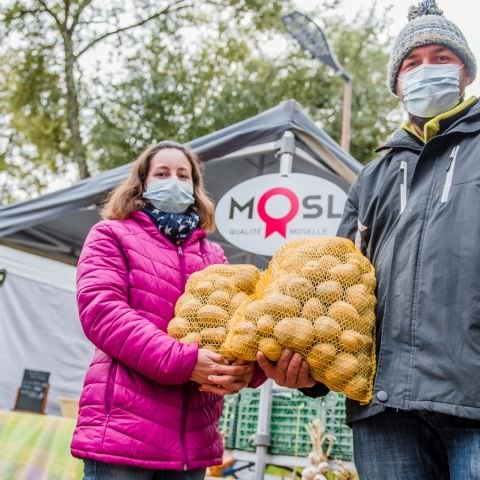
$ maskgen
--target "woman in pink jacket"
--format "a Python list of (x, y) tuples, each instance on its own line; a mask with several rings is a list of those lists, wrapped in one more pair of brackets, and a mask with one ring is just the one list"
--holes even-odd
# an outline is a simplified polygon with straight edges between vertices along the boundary
[(80, 411), (71, 446), (72, 455), (84, 459), (84, 480), (126, 480), (203, 479), (206, 466), (222, 463), (222, 443), (217, 426), (222, 407), (222, 395), (235, 392), (247, 385), (257, 386), (265, 379), (261, 371), (242, 361), (230, 366), (221, 355), (199, 348), (197, 344), (182, 344), (166, 334), (167, 326), (174, 313), (175, 302), (183, 292), (189, 275), (211, 264), (227, 262), (222, 248), (206, 240), (206, 232), (214, 229), (214, 207), (205, 192), (198, 157), (185, 146), (170, 141), (149, 147), (134, 163), (129, 178), (114, 191), (103, 211), (103, 220), (92, 228), (85, 242), (77, 269), (77, 295), (80, 317), (85, 334), (97, 348), (86, 376), (80, 402)]

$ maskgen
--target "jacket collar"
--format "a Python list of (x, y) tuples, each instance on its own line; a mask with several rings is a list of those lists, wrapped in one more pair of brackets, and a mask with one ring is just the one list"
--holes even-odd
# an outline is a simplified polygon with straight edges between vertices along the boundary
[[(444, 130), (438, 135), (444, 135), (452, 133), (471, 133), (480, 131), (480, 103), (477, 98), (474, 102), (470, 99), (465, 102), (464, 108), (454, 113), (454, 115), (444, 119), (436, 117), (440, 124), (440, 130)], [(418, 136), (402, 127), (396, 131), (388, 141), (374, 151), (379, 152), (389, 149), (408, 149), (417, 152), (421, 151), (425, 145), (424, 141)]]
[[(159, 231), (157, 227), (146, 213), (142, 211), (135, 211), (129, 217), (134, 220), (141, 225), (144, 230), (150, 235), (158, 239), (166, 246), (173, 249), (179, 248), (175, 245)], [(194, 243), (202, 240), (206, 238), (207, 234), (205, 230), (201, 228), (196, 228), (191, 234), (183, 243), (180, 247), (184, 248)]]

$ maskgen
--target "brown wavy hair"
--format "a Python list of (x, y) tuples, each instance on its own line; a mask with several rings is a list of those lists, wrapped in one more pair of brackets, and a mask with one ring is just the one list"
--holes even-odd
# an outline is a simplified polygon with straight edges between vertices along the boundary
[(112, 191), (101, 211), (101, 217), (105, 219), (126, 219), (135, 211), (140, 210), (146, 205), (142, 197), (145, 187), (144, 183), (148, 175), (152, 159), (161, 149), (176, 149), (183, 152), (191, 165), (194, 190), (195, 203), (193, 207), (200, 217), (200, 227), (211, 233), (215, 230), (215, 212), (214, 205), (205, 190), (199, 157), (188, 146), (170, 141), (164, 141), (147, 147), (133, 163), (129, 177)]

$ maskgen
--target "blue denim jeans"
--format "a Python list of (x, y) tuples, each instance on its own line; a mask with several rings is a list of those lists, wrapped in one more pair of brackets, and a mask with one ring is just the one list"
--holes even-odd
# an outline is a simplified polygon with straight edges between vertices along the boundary
[(203, 480), (205, 476), (205, 469), (200, 469), (185, 471), (163, 470), (156, 470), (137, 468), (122, 465), (108, 464), (91, 460), (84, 460), (84, 475), (83, 480)]
[(403, 412), (388, 408), (385, 412), (353, 423), (354, 453), (355, 461), (361, 480), (480, 480), (480, 421), (464, 419), (447, 415), (428, 412)]

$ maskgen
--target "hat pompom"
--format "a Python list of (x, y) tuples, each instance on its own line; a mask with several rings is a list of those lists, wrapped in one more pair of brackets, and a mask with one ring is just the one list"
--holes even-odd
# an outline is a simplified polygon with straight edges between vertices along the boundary
[(416, 6), (410, 6), (408, 14), (408, 21), (411, 21), (418, 17), (426, 15), (438, 15), (442, 16), (444, 11), (437, 7), (436, 0), (424, 0)]

